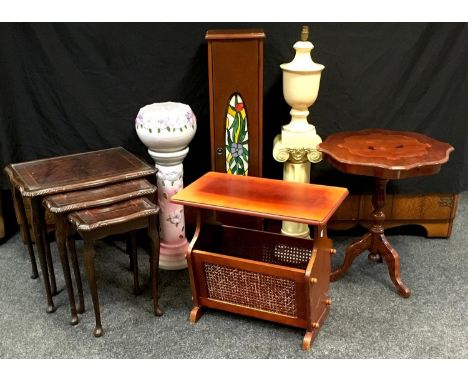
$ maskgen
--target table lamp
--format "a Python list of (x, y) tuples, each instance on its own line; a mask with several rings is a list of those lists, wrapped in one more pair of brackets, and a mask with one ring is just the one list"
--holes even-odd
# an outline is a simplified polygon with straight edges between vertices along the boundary
[[(273, 156), (276, 161), (284, 163), (283, 172), (283, 179), (287, 181), (310, 183), (310, 164), (322, 161), (322, 155), (316, 148), (322, 141), (320, 137), (316, 132), (315, 126), (309, 123), (307, 119), (309, 113), (308, 108), (316, 101), (320, 84), (321, 72), (325, 67), (313, 61), (310, 53), (314, 46), (308, 39), (308, 26), (303, 26), (301, 33), (301, 40), (296, 42), (293, 46), (296, 52), (294, 58), (291, 62), (280, 65), (283, 72), (283, 94), (286, 101), (291, 107), (291, 121), (286, 125), (282, 126), (281, 134), (275, 137), (273, 147)], [(281, 232), (286, 235), (306, 238), (310, 237), (308, 225), (283, 221)]]

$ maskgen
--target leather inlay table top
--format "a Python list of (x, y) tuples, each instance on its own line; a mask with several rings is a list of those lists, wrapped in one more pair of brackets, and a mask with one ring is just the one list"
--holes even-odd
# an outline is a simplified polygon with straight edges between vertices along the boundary
[(24, 197), (31, 197), (92, 187), (125, 180), (144, 177), (155, 173), (156, 169), (121, 147), (108, 149), (43, 159), (8, 165), (5, 170)]
[(153, 194), (157, 191), (157, 187), (152, 184), (147, 180), (143, 178), (139, 178), (128, 181), (116, 183), (100, 187), (46, 196), (42, 201), (49, 211), (55, 214), (60, 214), (83, 209), (94, 208), (100, 206), (107, 205), (122, 201)]

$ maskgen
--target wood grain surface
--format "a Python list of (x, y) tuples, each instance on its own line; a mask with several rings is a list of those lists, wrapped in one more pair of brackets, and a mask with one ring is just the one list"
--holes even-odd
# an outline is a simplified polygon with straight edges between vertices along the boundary
[(397, 179), (423, 175), (430, 175), (439, 172), (442, 164), (447, 162), (450, 154), (454, 149), (451, 145), (414, 132), (405, 132), (377, 129), (369, 129), (360, 131), (331, 134), (324, 142), (319, 145), (319, 150), (323, 152), (330, 163), (338, 169), (346, 173), (379, 177), (385, 179)]
[(207, 30), (205, 37), (208, 40), (218, 40), (239, 39), (252, 39), (265, 38), (265, 32), (261, 29), (234, 29), (230, 30), (226, 29), (220, 30)]
[(285, 220), (315, 225), (325, 224), (348, 194), (348, 190), (344, 188), (310, 184), (297, 183), (263, 178), (238, 176), (213, 172), (209, 172), (182, 190), (172, 197), (172, 203), (214, 210), (281, 220)]

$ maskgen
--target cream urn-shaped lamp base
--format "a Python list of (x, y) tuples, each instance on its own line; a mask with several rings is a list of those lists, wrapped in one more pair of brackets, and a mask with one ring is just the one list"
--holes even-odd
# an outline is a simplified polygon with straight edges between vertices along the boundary
[[(322, 160), (322, 156), (317, 147), (322, 141), (314, 126), (308, 122), (307, 118), (309, 114), (308, 108), (316, 101), (320, 84), (321, 72), (324, 68), (323, 65), (313, 62), (310, 53), (313, 48), (312, 42), (307, 41), (308, 30), (305, 26), (301, 37), (302, 41), (298, 41), (293, 45), (296, 52), (293, 61), (280, 65), (283, 72), (283, 94), (287, 103), (291, 106), (291, 121), (282, 127), (281, 134), (275, 137), (273, 147), (273, 156), (276, 161), (284, 163), (283, 174), (283, 180), (288, 181), (310, 183), (310, 173), (311, 163), (316, 163)], [(308, 225), (298, 223), (283, 221), (282, 226), (282, 233), (289, 236), (310, 238)]]
[(148, 148), (148, 152), (155, 162), (158, 192), (158, 202), (160, 209), (159, 217), (160, 229), (160, 268), (165, 269), (182, 269), (187, 267), (185, 256), (188, 244), (185, 234), (184, 208), (170, 202), (170, 197), (183, 188), (183, 161), (189, 150), (188, 146), (196, 131), (196, 118), (189, 106), (181, 103), (166, 102), (148, 105), (140, 109), (136, 121), (136, 130), (140, 139)]

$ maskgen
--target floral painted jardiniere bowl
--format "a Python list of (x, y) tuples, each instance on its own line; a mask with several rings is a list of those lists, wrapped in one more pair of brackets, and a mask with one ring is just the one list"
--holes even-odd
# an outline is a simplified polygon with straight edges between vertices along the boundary
[(136, 131), (141, 141), (147, 146), (149, 150), (159, 152), (170, 152), (182, 150), (190, 143), (196, 131), (196, 118), (193, 112), (189, 106), (185, 104), (174, 102), (165, 102), (163, 103), (155, 103), (142, 107), (137, 116), (135, 123)]

